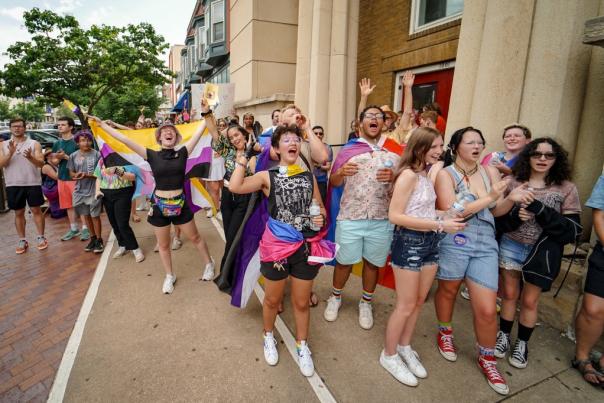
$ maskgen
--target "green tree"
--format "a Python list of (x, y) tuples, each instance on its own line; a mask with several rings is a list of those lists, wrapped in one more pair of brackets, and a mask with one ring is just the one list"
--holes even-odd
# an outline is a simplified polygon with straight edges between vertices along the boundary
[[(150, 24), (144, 23), (124, 27), (100, 26), (93, 25), (88, 29), (83, 29), (72, 15), (61, 16), (51, 11), (34, 8), (24, 13), (25, 26), (31, 35), (31, 41), (18, 42), (8, 47), (7, 54), (11, 60), (0, 74), (3, 94), (19, 98), (34, 96), (42, 102), (56, 105), (67, 99), (92, 114), (99, 102), (110, 92), (118, 93), (124, 92), (138, 80), (153, 86), (166, 83), (172, 74), (159, 57), (168, 46), (163, 37), (157, 34)], [(85, 126), (84, 115), (81, 110), (76, 113)]]
[(24, 119), (29, 122), (41, 121), (44, 117), (45, 111), (44, 107), (36, 102), (20, 102), (10, 109), (10, 113), (11, 117), (20, 117)]
[(140, 114), (140, 107), (145, 106), (145, 116), (150, 117), (154, 116), (163, 100), (158, 94), (156, 87), (140, 80), (136, 80), (122, 92), (110, 91), (104, 98), (100, 100), (96, 107), (96, 114), (101, 117), (108, 118), (120, 123), (124, 123), (128, 121), (136, 122)]
[(12, 117), (10, 112), (9, 101), (1, 100), (0, 101), (0, 121), (9, 119)]

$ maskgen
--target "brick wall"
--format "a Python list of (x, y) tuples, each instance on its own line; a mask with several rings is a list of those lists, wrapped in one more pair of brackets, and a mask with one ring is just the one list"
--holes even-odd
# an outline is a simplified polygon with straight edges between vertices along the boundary
[[(457, 20), (417, 34), (410, 37), (409, 32), (411, 8), (411, 0), (361, 0), (360, 4), (357, 73), (358, 80), (364, 77), (370, 78), (377, 86), (367, 102), (392, 105), (394, 98), (394, 83), (396, 72), (403, 70), (446, 61), (454, 60), (456, 56), (461, 20)], [(357, 101), (359, 95), (357, 86)]]

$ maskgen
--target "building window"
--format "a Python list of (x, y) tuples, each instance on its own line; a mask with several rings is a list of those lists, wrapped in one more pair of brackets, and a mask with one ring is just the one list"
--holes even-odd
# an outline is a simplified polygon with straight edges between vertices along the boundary
[(196, 53), (195, 50), (194, 45), (189, 45), (188, 48), (188, 57), (190, 62), (190, 66), (189, 68), (191, 73), (195, 71), (195, 57)]
[(211, 20), (212, 42), (220, 42), (225, 40), (225, 23), (224, 0), (219, 0), (211, 3)]
[(411, 13), (412, 17), (412, 23), (410, 29), (410, 34), (416, 33), (445, 23), (461, 18), (464, 4), (464, 0), (413, 0)]
[(196, 38), (198, 45), (198, 59), (202, 61), (205, 57), (206, 32), (205, 26), (200, 26), (198, 29), (198, 33), (196, 37)]

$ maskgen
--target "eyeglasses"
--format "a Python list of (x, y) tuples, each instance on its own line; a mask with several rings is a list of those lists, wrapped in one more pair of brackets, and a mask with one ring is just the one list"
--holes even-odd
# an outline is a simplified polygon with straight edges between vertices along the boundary
[(25, 128), (25, 126), (21, 125), (11, 125), (10, 128), (13, 129), (20, 129)]
[(552, 160), (556, 159), (556, 154), (552, 152), (543, 153), (535, 151), (534, 151), (529, 154), (531, 158), (537, 159), (541, 159), (543, 157), (547, 160)]
[(384, 114), (380, 113), (365, 113), (364, 116), (364, 118), (373, 119), (383, 120), (384, 118)]
[(485, 145), (485, 143), (481, 141), (471, 141), (469, 142), (463, 142), (462, 144), (470, 146), (474, 146), (477, 145), (480, 147), (484, 147)]
[(285, 136), (287, 137), (282, 137), (280, 140), (280, 142), (284, 144), (297, 143), (301, 143), (301, 138), (297, 136)]

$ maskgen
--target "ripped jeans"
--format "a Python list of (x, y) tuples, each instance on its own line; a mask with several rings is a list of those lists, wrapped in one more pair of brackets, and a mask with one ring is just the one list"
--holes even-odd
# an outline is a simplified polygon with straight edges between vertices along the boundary
[(437, 265), (439, 260), (439, 244), (445, 234), (443, 233), (415, 231), (400, 227), (395, 227), (391, 249), (391, 261), (393, 268), (400, 268), (415, 271), (421, 271), (421, 267)]

